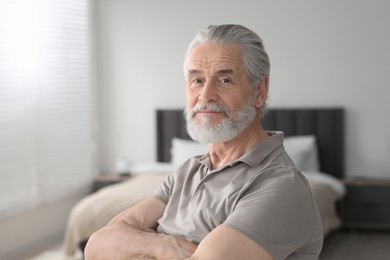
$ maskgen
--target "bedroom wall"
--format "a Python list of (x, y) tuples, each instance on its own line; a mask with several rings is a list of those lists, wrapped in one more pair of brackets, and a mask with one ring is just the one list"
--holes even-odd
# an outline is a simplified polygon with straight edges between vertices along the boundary
[(100, 111), (101, 170), (109, 172), (114, 171), (116, 160), (124, 158), (134, 163), (155, 161), (155, 131), (154, 112), (156, 108), (178, 108), (184, 106), (184, 79), (182, 75), (182, 58), (188, 44), (197, 30), (210, 24), (237, 23), (245, 25), (260, 34), (265, 42), (271, 61), (270, 107), (285, 107), (340, 106), (346, 108), (346, 168), (348, 176), (366, 176), (390, 178), (390, 121), (387, 114), (390, 109), (389, 94), (390, 50), (389, 16), (390, 2), (378, 0), (310, 1), (306, 0), (286, 1), (253, 1), (227, 2), (222, 0), (206, 1), (162, 1), (98, 0), (97, 4), (99, 57)]

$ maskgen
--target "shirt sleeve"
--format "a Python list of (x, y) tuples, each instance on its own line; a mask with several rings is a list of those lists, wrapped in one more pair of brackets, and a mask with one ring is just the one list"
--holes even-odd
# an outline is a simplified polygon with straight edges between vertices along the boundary
[[(316, 227), (316, 210), (309, 185), (300, 172), (291, 167), (286, 167), (280, 169), (264, 172), (256, 178), (253, 179), (244, 192), (232, 214), (228, 217), (224, 223), (236, 229), (255, 241), (276, 259), (284, 259), (298, 248), (302, 247), (312, 234)], [(269, 176), (264, 178), (265, 174)]]
[(161, 200), (166, 204), (168, 203), (169, 199), (173, 186), (173, 179), (174, 179), (172, 174), (171, 174), (167, 176), (167, 177), (156, 189), (153, 194), (153, 195)]

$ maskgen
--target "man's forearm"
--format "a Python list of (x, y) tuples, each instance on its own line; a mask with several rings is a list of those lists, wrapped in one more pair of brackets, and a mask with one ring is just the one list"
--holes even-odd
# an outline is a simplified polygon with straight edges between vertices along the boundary
[(119, 221), (105, 227), (92, 235), (88, 242), (85, 251), (85, 256), (87, 260), (112, 259), (120, 260), (125, 259), (183, 259), (191, 256), (196, 249), (196, 245), (189, 242), (184, 239), (168, 235), (152, 232), (139, 230), (136, 228), (121, 221)]

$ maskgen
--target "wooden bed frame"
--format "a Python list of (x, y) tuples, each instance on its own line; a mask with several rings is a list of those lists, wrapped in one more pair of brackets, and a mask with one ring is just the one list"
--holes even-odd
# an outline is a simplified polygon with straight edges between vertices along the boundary
[[(285, 132), (285, 136), (298, 135), (312, 135), (316, 136), (319, 153), (320, 169), (323, 172), (341, 179), (344, 177), (344, 108), (271, 108), (261, 122), (265, 130), (276, 130)], [(172, 138), (175, 137), (186, 139), (190, 139), (185, 128), (185, 122), (182, 109), (160, 109), (156, 111), (157, 127), (157, 161), (162, 162), (170, 162), (171, 158), (170, 151)]]

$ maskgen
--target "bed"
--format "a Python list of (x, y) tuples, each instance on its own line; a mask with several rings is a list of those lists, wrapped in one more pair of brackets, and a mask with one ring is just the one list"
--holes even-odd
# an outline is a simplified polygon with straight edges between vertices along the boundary
[[(340, 108), (274, 108), (269, 110), (262, 122), (264, 129), (283, 131), (285, 135), (285, 146), (288, 153), (307, 178), (312, 188), (323, 222), (324, 236), (341, 226), (341, 221), (336, 210), (336, 202), (343, 197), (345, 190), (342, 180), (344, 176), (344, 110)], [(71, 258), (80, 248), (93, 232), (101, 228), (113, 217), (121, 211), (133, 205), (150, 194), (184, 158), (201, 152), (204, 146), (192, 142), (186, 132), (184, 120), (181, 109), (164, 109), (156, 111), (156, 132), (157, 138), (156, 163), (137, 165), (130, 168), (132, 176), (129, 180), (105, 188), (84, 198), (73, 208), (69, 217), (64, 240), (64, 250), (67, 257)]]

